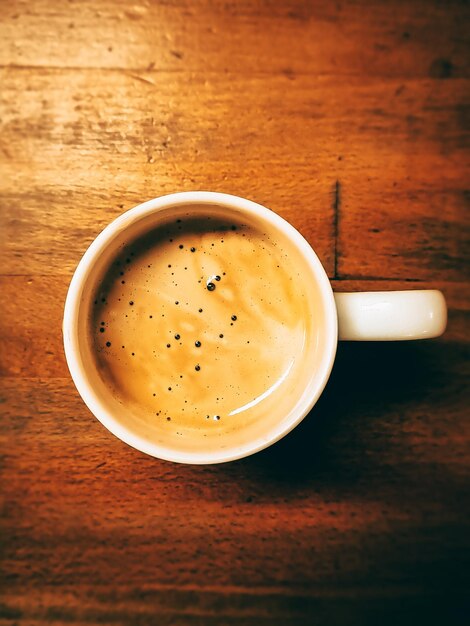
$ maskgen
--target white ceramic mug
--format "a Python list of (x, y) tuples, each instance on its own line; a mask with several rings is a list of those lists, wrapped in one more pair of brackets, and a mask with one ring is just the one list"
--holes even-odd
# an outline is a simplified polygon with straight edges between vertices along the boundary
[[(362, 341), (376, 340), (385, 341), (432, 338), (441, 335), (445, 330), (447, 318), (446, 304), (442, 293), (436, 290), (352, 293), (333, 294), (327, 274), (313, 249), (297, 230), (277, 214), (258, 204), (235, 196), (209, 192), (183, 192), (160, 197), (141, 204), (118, 217), (101, 232), (85, 253), (73, 276), (66, 299), (63, 324), (65, 354), (72, 378), (81, 396), (93, 414), (114, 434), (128, 444), (152, 456), (177, 462), (201, 464), (224, 462), (244, 457), (267, 447), (280, 439), (296, 426), (311, 410), (327, 383), (335, 358), (338, 338), (343, 340)], [(154, 227), (174, 210), (196, 204), (215, 207), (222, 218), (227, 212), (256, 221), (262, 226), (281, 233), (294, 246), (305, 262), (309, 275), (304, 277), (319, 292), (324, 322), (321, 331), (321, 349), (315, 362), (315, 371), (285, 414), (279, 415), (274, 424), (255, 438), (241, 441), (219, 449), (210, 448), (192, 453), (160, 444), (135, 427), (134, 423), (118, 407), (109, 390), (102, 384), (94, 362), (85, 346), (88, 316), (92, 302), (92, 288), (114, 257), (123, 240), (136, 238)]]

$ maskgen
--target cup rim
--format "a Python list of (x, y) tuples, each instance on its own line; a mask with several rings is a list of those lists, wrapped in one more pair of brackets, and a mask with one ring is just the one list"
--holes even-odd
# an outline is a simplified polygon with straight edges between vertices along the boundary
[[(109, 223), (92, 242), (81, 259), (71, 279), (65, 303), (62, 329), (66, 361), (73, 381), (81, 397), (93, 415), (112, 433), (126, 443), (142, 452), (163, 460), (198, 465), (228, 462), (249, 456), (266, 448), (283, 438), (303, 420), (316, 403), (327, 383), (334, 363), (338, 339), (338, 327), (336, 306), (330, 281), (318, 257), (306, 239), (285, 219), (273, 211), (253, 201), (225, 193), (205, 191), (187, 191), (169, 194), (151, 199), (128, 210)], [(88, 382), (81, 360), (78, 332), (74, 332), (78, 324), (78, 315), (84, 287), (93, 269), (95, 262), (113, 239), (137, 220), (163, 209), (197, 203), (224, 206), (246, 212), (270, 223), (291, 240), (313, 270), (321, 292), (326, 312), (326, 337), (325, 356), (322, 360), (317, 384), (303, 401), (297, 405), (294, 417), (281, 428), (271, 429), (269, 436), (213, 454), (174, 451), (136, 435), (109, 412), (98, 399)]]

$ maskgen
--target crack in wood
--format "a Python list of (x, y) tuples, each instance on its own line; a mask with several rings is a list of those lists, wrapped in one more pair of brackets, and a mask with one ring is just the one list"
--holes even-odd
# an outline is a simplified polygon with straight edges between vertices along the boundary
[(339, 252), (338, 248), (339, 240), (339, 220), (340, 214), (341, 192), (341, 183), (337, 179), (333, 188), (333, 226), (334, 248), (334, 278), (337, 279), (339, 278), (338, 271), (338, 260)]

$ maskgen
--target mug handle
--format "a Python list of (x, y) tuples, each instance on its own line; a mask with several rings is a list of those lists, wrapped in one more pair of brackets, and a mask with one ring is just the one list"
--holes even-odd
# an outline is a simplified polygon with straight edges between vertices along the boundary
[(339, 339), (353, 341), (390, 341), (432, 338), (442, 335), (446, 327), (447, 321), (447, 307), (443, 294), (437, 290), (415, 290), (409, 291), (334, 293), (337, 308)]

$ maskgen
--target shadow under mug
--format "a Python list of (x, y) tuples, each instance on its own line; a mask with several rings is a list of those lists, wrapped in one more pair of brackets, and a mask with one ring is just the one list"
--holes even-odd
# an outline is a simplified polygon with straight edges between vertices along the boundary
[[(329, 378), (335, 357), (338, 339), (354, 341), (391, 341), (432, 338), (441, 335), (445, 330), (447, 319), (446, 304), (442, 293), (436, 290), (420, 290), (379, 292), (333, 293), (328, 277), (319, 259), (309, 244), (295, 228), (274, 212), (249, 200), (226, 194), (210, 192), (182, 192), (156, 198), (137, 206), (118, 217), (103, 230), (86, 251), (72, 278), (66, 299), (63, 322), (63, 334), (66, 359), (73, 381), (86, 405), (108, 430), (125, 442), (139, 450), (158, 458), (182, 463), (205, 464), (225, 462), (245, 457), (265, 448), (279, 440), (304, 419), (319, 398)], [(237, 221), (253, 223), (277, 234), (287, 241), (302, 262), (304, 281), (318, 292), (322, 318), (321, 337), (315, 342), (317, 351), (314, 371), (306, 378), (305, 383), (287, 409), (283, 408), (283, 414), (270, 421), (267, 429), (245, 439), (226, 443), (220, 447), (208, 444), (207, 449), (188, 450), (160, 441), (152, 435), (152, 431), (141, 428), (126, 412), (102, 381), (86, 340), (94, 289), (125, 240), (136, 239), (183, 210), (196, 205), (208, 208), (220, 218), (236, 217)]]

